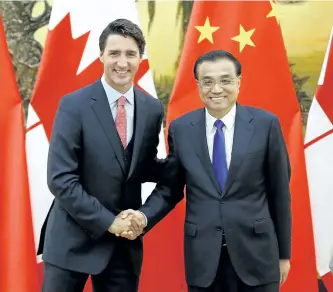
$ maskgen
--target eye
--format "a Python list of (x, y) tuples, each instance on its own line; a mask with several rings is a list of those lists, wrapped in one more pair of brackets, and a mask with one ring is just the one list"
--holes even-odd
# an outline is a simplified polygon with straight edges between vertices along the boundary
[(204, 80), (203, 83), (204, 86), (209, 86), (213, 85), (213, 81), (211, 80)]
[(130, 52), (126, 54), (130, 57), (136, 57), (136, 53), (134, 52)]
[(232, 81), (229, 79), (223, 79), (220, 81), (222, 85), (227, 85), (231, 84)]

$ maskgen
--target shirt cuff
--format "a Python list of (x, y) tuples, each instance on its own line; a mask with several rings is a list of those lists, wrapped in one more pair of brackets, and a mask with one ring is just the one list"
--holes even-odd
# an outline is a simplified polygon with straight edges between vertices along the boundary
[(148, 223), (148, 221), (146, 215), (142, 212), (140, 210), (140, 213), (144, 216), (145, 220), (145, 227), (147, 227)]

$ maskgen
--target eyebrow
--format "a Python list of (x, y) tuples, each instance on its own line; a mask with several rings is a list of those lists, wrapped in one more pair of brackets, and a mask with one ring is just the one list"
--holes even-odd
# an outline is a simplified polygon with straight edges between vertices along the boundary
[[(223, 74), (219, 76), (217, 77), (219, 78), (231, 78), (232, 76), (228, 74)], [(203, 79), (213, 79), (213, 77), (211, 76), (204, 76)]]
[(132, 53), (137, 54), (139, 52), (132, 50), (127, 50), (126, 53)]
[[(108, 51), (109, 53), (114, 52), (112, 53), (117, 53), (121, 52), (121, 50), (117, 50), (109, 49)], [(132, 53), (137, 54), (137, 51), (131, 50), (127, 50), (126, 53)]]

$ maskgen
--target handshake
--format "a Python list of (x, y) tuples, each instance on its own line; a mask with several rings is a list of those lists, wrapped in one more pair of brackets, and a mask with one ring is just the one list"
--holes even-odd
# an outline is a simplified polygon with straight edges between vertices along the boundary
[(146, 218), (142, 212), (133, 210), (129, 208), (128, 210), (122, 211), (115, 219), (111, 225), (108, 230), (110, 233), (114, 234), (119, 237), (120, 236), (127, 239), (131, 240), (135, 239), (142, 234), (143, 230), (146, 226), (147, 222), (146, 223)]

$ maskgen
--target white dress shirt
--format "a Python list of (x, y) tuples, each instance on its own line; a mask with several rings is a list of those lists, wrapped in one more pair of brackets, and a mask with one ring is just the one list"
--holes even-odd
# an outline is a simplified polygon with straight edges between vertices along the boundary
[[(225, 138), (225, 142), (226, 156), (228, 170), (229, 168), (231, 159), (233, 143), (234, 131), (236, 112), (236, 104), (234, 104), (234, 105), (231, 109), (221, 120), (224, 124), (223, 130)], [(207, 142), (209, 153), (210, 159), (212, 162), (213, 150), (214, 140), (214, 136), (216, 132), (216, 128), (214, 124), (217, 119), (213, 117), (209, 114), (208, 110), (206, 108), (206, 132)]]
[(134, 127), (134, 90), (133, 85), (131, 86), (127, 92), (123, 94), (119, 92), (113, 88), (109, 85), (107, 83), (105, 79), (105, 78), (104, 74), (101, 78), (101, 81), (104, 89), (106, 93), (114, 121), (116, 119), (117, 111), (117, 104), (118, 100), (121, 96), (125, 96), (126, 97), (126, 101), (125, 105), (127, 124), (126, 130), (127, 138), (126, 136), (127, 141), (127, 145), (129, 143), (133, 135)]

